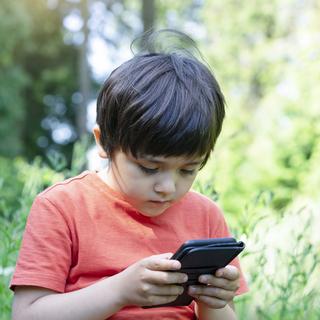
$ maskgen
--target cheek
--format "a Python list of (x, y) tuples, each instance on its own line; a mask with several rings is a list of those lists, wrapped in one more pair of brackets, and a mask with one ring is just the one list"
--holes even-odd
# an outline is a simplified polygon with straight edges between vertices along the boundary
[(152, 189), (152, 183), (151, 179), (141, 177), (140, 175), (134, 175), (136, 176), (131, 176), (130, 181), (128, 180), (125, 182), (126, 186), (126, 190), (128, 194), (132, 197), (139, 199), (142, 199), (146, 197), (150, 192), (151, 187)]
[(179, 184), (178, 190), (179, 196), (180, 197), (182, 196), (190, 190), (195, 179), (195, 177), (190, 177), (190, 178), (182, 180)]
[(143, 198), (143, 195), (146, 195), (145, 189), (141, 189), (143, 188), (143, 185), (140, 186), (139, 184), (135, 183), (136, 184), (127, 185), (127, 188), (126, 193), (131, 197), (137, 199), (139, 199)]

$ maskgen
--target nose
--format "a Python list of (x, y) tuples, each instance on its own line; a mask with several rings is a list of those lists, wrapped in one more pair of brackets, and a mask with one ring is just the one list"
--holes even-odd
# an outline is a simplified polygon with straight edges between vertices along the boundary
[(154, 185), (154, 191), (157, 193), (165, 195), (169, 194), (173, 194), (176, 190), (176, 182), (175, 175), (172, 173), (163, 173), (159, 178), (159, 179)]

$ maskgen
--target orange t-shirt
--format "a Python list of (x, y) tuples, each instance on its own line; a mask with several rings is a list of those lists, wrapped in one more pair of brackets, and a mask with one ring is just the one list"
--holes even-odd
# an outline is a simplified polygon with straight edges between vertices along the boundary
[[(90, 285), (103, 278), (115, 275), (123, 270), (133, 263), (147, 256), (168, 252), (175, 252), (184, 241), (192, 239), (226, 237), (230, 235), (223, 216), (215, 204), (204, 196), (192, 191), (188, 192), (185, 196), (159, 216), (151, 218), (142, 215), (126, 202), (121, 194), (109, 188), (99, 177), (95, 172), (86, 171), (78, 176), (56, 184), (38, 195), (34, 202), (29, 215), (15, 271), (10, 286), (29, 285), (47, 288), (61, 293), (77, 290)], [(129, 307), (121, 310), (109, 319), (184, 319), (194, 319), (194, 310), (192, 305), (184, 307), (167, 307), (144, 309), (137, 307)], [(247, 291), (246, 282), (241, 274), (241, 286), (237, 293), (241, 294)], [(239, 267), (238, 258), (231, 263)]]

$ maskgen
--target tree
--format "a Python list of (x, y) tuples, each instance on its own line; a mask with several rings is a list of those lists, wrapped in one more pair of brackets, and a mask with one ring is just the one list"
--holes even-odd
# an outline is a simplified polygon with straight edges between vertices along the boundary
[(25, 114), (24, 101), (21, 95), (23, 89), (29, 81), (28, 76), (20, 65), (15, 62), (14, 56), (18, 54), (18, 44), (25, 40), (30, 34), (30, 18), (19, 4), (9, 1), (1, 0), (0, 23), (0, 42), (1, 44), (0, 59), (0, 116), (1, 120), (0, 125), (0, 134), (1, 138), (0, 145), (0, 154), (4, 154), (11, 156), (20, 153), (23, 147), (20, 137), (22, 134), (22, 124)]
[(144, 32), (145, 32), (153, 28), (155, 24), (155, 1), (153, 0), (142, 0), (142, 14), (143, 28)]
[[(14, 2), (3, 1), (0, 23), (2, 45), (7, 49), (1, 52), (1, 74), (0, 109), (7, 121), (1, 123), (0, 130), (3, 138), (0, 144), (0, 153), (7, 156), (22, 155), (30, 159), (39, 154), (44, 155), (47, 148), (63, 148), (66, 154), (70, 154), (72, 145), (75, 138), (74, 129), (74, 104), (71, 98), (78, 88), (77, 52), (75, 46), (65, 44), (62, 26), (63, 15), (61, 4), (51, 9), (47, 7), (46, 0), (21, 0), (18, 4)], [(65, 123), (69, 126), (71, 133), (68, 140), (62, 145), (58, 143), (52, 133), (58, 126)]]

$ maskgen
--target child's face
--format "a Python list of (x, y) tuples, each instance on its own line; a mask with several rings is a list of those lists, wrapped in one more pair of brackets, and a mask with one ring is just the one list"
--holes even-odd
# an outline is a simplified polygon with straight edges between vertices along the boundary
[(183, 156), (176, 157), (150, 156), (145, 156), (136, 158), (121, 151), (116, 151), (113, 156), (112, 160), (105, 179), (109, 186), (124, 194), (132, 205), (145, 216), (153, 217), (161, 214), (175, 202), (185, 195), (190, 189), (200, 167), (203, 159), (202, 157), (194, 157), (190, 158)]

